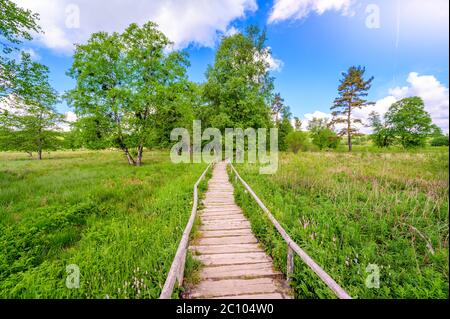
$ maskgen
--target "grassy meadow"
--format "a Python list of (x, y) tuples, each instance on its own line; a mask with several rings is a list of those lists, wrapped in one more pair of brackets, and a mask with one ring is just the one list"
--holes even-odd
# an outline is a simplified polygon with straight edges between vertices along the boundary
[[(369, 152), (363, 147), (352, 154), (341, 152), (317, 152), (281, 155), (279, 171), (274, 175), (260, 175), (256, 164), (239, 164), (236, 168), (294, 240), (340, 284), (353, 298), (448, 298), (449, 253), (448, 248), (449, 225), (448, 220), (448, 165), (449, 161), (448, 148), (419, 150), (412, 152), (399, 151)], [(253, 230), (280, 270), (286, 271), (286, 245), (251, 197), (244, 190), (241, 184), (232, 178), (235, 185), (237, 202), (243, 207), (252, 224)], [(297, 298), (334, 298), (333, 294), (300, 259), (296, 257), (293, 287)], [(377, 264), (380, 272), (380, 288), (367, 288), (365, 282), (368, 275), (365, 268), (370, 264)]]
[[(205, 164), (175, 165), (170, 162), (168, 152), (146, 152), (144, 156), (144, 166), (139, 168), (128, 166), (121, 153), (117, 152), (57, 152), (46, 155), (43, 161), (30, 160), (26, 155), (17, 153), (0, 153), (0, 298), (158, 298), (191, 211), (192, 201), (192, 187), (205, 168)], [(70, 289), (66, 288), (66, 266), (74, 264), (80, 268), (80, 289)], [(196, 264), (188, 258), (187, 273), (194, 273)]]

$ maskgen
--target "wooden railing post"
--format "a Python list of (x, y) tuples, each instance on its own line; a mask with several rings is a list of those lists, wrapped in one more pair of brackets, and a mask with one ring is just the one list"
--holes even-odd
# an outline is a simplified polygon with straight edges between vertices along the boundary
[(292, 280), (292, 278), (294, 270), (294, 252), (288, 243), (287, 260), (287, 280), (289, 284)]

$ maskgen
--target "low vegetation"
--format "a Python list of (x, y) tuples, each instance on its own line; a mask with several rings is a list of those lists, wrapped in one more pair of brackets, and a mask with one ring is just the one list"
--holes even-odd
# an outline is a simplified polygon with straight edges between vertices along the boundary
[[(339, 283), (353, 298), (448, 298), (448, 148), (417, 152), (395, 152), (375, 153), (360, 151), (353, 153), (316, 153), (284, 154), (280, 159), (280, 166), (277, 174), (270, 176), (259, 175), (257, 165), (245, 164), (237, 165), (237, 169), (295, 241)], [(244, 209), (251, 222), (254, 231), (274, 260), (277, 267), (285, 272), (287, 247), (250, 196), (243, 189), (239, 183), (235, 183), (237, 201)], [(306, 265), (296, 258), (293, 286), (297, 298), (328, 298), (334, 295)], [(365, 268), (370, 264), (378, 265), (380, 272), (380, 288), (367, 288), (365, 282), (368, 275)]]
[[(40, 162), (28, 159), (26, 155), (11, 153), (0, 153), (0, 298), (157, 298), (162, 288), (182, 234), (190, 214), (192, 202), (192, 187), (207, 165), (201, 164), (171, 164), (167, 152), (147, 152), (145, 158), (147, 164), (138, 169), (123, 164), (117, 152), (59, 152), (48, 155)], [(66, 288), (66, 266), (76, 264), (80, 269), (80, 289), (70, 289)], [(196, 269), (196, 265), (188, 258), (187, 270), (188, 274)]]

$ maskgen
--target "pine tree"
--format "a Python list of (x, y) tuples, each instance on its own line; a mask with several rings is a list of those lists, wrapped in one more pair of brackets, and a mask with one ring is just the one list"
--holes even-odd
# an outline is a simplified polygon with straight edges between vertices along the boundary
[(356, 119), (352, 117), (354, 109), (360, 109), (369, 105), (373, 105), (373, 102), (369, 102), (364, 98), (368, 95), (368, 91), (371, 87), (371, 84), (374, 78), (372, 77), (367, 80), (364, 80), (365, 68), (358, 66), (359, 67), (351, 66), (347, 72), (342, 74), (343, 78), (340, 82), (338, 89), (339, 96), (334, 100), (334, 104), (331, 108), (333, 117), (332, 124), (338, 124), (342, 123), (346, 125), (339, 133), (341, 136), (347, 135), (349, 151), (350, 153), (352, 150), (352, 136), (358, 133), (358, 129), (354, 125), (358, 123), (362, 123), (360, 119)]

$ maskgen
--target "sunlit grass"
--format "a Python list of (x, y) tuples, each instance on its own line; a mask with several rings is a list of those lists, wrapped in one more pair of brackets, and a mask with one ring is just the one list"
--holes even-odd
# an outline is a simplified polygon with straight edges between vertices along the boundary
[[(192, 208), (192, 187), (207, 165), (172, 164), (167, 152), (145, 152), (143, 168), (129, 167), (120, 152), (61, 152), (51, 153), (42, 161), (35, 161), (22, 154), (0, 152), (0, 298), (158, 298)], [(68, 289), (65, 284), (68, 264), (77, 264), (81, 272), (80, 289)], [(188, 263), (188, 271), (194, 271), (196, 266)]]
[[(285, 154), (281, 156), (279, 170), (275, 175), (269, 176), (260, 175), (257, 166), (248, 164), (237, 165), (237, 169), (277, 218), (296, 242), (303, 248), (340, 284), (354, 297), (365, 298), (448, 298), (448, 148), (430, 151), (372, 153), (363, 151), (352, 154), (342, 153), (315, 153)], [(264, 217), (261, 211), (239, 183), (234, 183), (237, 187), (236, 197), (250, 218), (255, 232), (275, 261), (277, 267), (285, 271), (287, 247)], [(327, 287), (320, 283), (320, 279), (297, 258), (293, 286), (298, 298), (329, 298), (334, 297)], [(369, 264), (377, 264), (380, 268), (380, 289), (366, 288), (365, 281), (368, 275), (366, 268)], [(427, 244), (429, 240), (432, 250)]]

